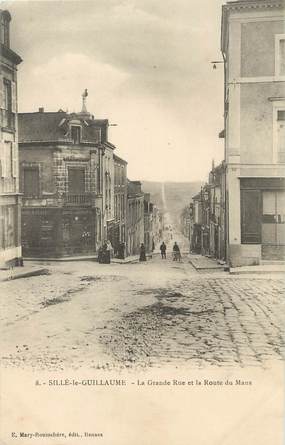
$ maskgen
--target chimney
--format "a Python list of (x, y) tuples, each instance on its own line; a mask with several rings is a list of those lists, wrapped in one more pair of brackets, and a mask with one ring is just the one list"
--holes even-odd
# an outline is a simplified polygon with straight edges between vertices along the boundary
[(44, 113), (44, 108), (42, 107), (40, 107), (38, 111), (40, 113)]

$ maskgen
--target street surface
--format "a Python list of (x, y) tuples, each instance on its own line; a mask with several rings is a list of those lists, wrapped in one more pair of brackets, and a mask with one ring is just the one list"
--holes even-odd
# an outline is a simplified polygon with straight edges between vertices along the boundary
[(0, 283), (1, 307), (1, 344), (2, 366), (30, 367), (50, 370), (90, 368), (103, 369), (139, 369), (170, 366), (191, 368), (209, 366), (267, 366), (272, 360), (281, 360), (284, 353), (284, 282), (278, 274), (273, 278), (254, 276), (230, 276), (225, 272), (200, 273), (195, 270), (184, 253), (182, 263), (173, 262), (169, 250), (166, 262), (157, 254), (145, 263), (99, 265), (95, 262), (44, 263), (51, 275), (33, 277)]

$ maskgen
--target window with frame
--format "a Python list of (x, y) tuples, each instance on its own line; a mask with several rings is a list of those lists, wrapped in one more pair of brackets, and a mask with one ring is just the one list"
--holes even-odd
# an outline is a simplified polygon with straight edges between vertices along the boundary
[(17, 161), (18, 161), (16, 149), (16, 145), (10, 141), (2, 141), (4, 142), (0, 144), (0, 177), (5, 178), (7, 178), (16, 177), (17, 173)]
[(1, 20), (1, 43), (6, 46), (9, 47), (10, 42), (8, 41), (10, 40), (9, 35), (9, 21), (6, 17), (2, 15)]
[(13, 149), (12, 142), (9, 141), (4, 143), (4, 149), (5, 147), (4, 154), (5, 163), (4, 176), (7, 177), (7, 178), (12, 176), (13, 170)]
[(277, 162), (281, 163), (285, 163), (285, 109), (283, 109), (277, 111)]
[(85, 169), (80, 167), (69, 167), (68, 170), (68, 190), (69, 194), (79, 195), (80, 194), (84, 194), (85, 192)]
[(285, 34), (283, 35), (276, 35), (275, 54), (275, 75), (278, 76), (285, 76)]
[(40, 193), (39, 169), (38, 167), (37, 167), (25, 167), (23, 171), (23, 175), (24, 195), (26, 197), (38, 197)]
[(279, 73), (282, 77), (283, 76), (285, 75), (285, 38), (279, 41)]
[(12, 83), (9, 79), (5, 79), (3, 80), (4, 86), (4, 93), (3, 114), (3, 123), (4, 127), (13, 128), (14, 126), (14, 119), (12, 109)]
[(71, 139), (72, 139), (74, 144), (79, 144), (81, 141), (81, 128), (80, 126), (72, 125), (71, 128)]

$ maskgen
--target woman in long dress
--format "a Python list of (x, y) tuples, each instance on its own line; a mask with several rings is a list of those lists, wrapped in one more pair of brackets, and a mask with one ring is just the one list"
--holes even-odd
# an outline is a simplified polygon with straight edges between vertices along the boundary
[(142, 243), (140, 247), (140, 254), (139, 261), (146, 261), (146, 257), (145, 248), (144, 244)]

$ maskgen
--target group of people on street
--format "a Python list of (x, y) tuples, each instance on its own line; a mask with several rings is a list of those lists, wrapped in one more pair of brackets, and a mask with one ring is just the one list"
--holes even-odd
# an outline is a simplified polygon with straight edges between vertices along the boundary
[(111, 243), (108, 239), (108, 241), (104, 241), (103, 245), (99, 248), (98, 253), (98, 262), (101, 264), (110, 264), (111, 260), (111, 259), (113, 256), (113, 248)]
[[(182, 257), (181, 256), (180, 249), (176, 241), (175, 240), (172, 251), (172, 255), (173, 261), (178, 261), (180, 262)], [(146, 261), (146, 252), (144, 244), (142, 243), (140, 247), (140, 252), (139, 261)], [(160, 246), (161, 257), (162, 259), (166, 259), (166, 253), (167, 247), (164, 240)]]
[[(181, 255), (179, 247), (176, 241), (175, 241), (173, 246), (172, 253), (173, 261), (181, 261)], [(167, 247), (164, 241), (163, 241), (160, 247), (161, 254), (161, 258), (164, 259), (166, 259), (166, 253)]]
[[(113, 258), (114, 251), (111, 243), (108, 239), (108, 241), (104, 241), (103, 245), (99, 248), (98, 255), (98, 262), (102, 264), (110, 264), (111, 260), (112, 256)], [(175, 240), (172, 251), (172, 255), (173, 261), (181, 261), (181, 255), (179, 247), (176, 241)], [(142, 243), (140, 247), (140, 251), (139, 260), (141, 262), (146, 261), (146, 250), (144, 244)], [(166, 253), (167, 247), (164, 240), (160, 246), (161, 257), (162, 259), (166, 259)]]

